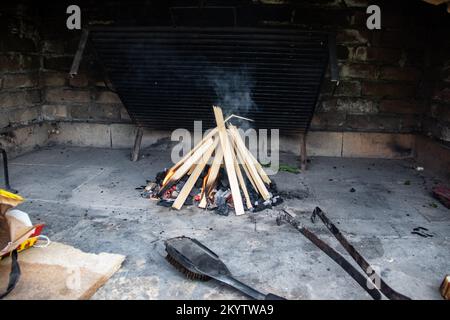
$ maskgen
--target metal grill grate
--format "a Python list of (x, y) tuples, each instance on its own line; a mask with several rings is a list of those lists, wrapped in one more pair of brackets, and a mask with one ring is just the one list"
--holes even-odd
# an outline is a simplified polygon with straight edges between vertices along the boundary
[(216, 85), (229, 76), (237, 75), (245, 80), (242, 86), (242, 95), (248, 89), (252, 103), (237, 110), (231, 110), (232, 106), (222, 105), (224, 110), (254, 119), (256, 128), (276, 128), (286, 132), (306, 132), (310, 124), (321, 83), (328, 61), (327, 33), (285, 29), (212, 28), (157, 28), (153, 27), (137, 28), (102, 27), (91, 30), (91, 39), (97, 52), (132, 119), (140, 126), (170, 130), (182, 127), (192, 129), (194, 120), (203, 120), (204, 127), (211, 127), (215, 125), (211, 106), (223, 98)]

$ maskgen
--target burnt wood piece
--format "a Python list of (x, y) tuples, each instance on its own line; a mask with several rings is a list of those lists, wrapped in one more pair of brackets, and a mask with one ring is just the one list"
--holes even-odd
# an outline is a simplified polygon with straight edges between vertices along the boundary
[(18, 191), (14, 189), (11, 188), (9, 177), (8, 160), (6, 150), (2, 148), (0, 148), (0, 153), (2, 154), (3, 162), (4, 173), (5, 189), (13, 193), (18, 193)]
[(89, 32), (87, 29), (83, 29), (82, 32), (79, 43), (77, 51), (76, 51), (69, 75), (72, 78), (79, 73), (78, 72), (81, 61), (86, 45), (89, 36)]
[(436, 198), (445, 206), (450, 209), (450, 188), (440, 185), (435, 187), (434, 187), (432, 191), (435, 198)]

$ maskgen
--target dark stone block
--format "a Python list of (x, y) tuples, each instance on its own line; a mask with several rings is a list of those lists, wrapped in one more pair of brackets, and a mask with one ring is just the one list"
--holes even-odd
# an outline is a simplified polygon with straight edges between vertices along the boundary
[(69, 72), (73, 61), (73, 57), (64, 56), (62, 57), (45, 57), (44, 60), (44, 68), (48, 70), (62, 71)]
[(414, 97), (415, 86), (407, 84), (391, 83), (366, 82), (365, 82), (363, 82), (362, 87), (362, 96), (374, 96), (382, 98), (410, 98)]

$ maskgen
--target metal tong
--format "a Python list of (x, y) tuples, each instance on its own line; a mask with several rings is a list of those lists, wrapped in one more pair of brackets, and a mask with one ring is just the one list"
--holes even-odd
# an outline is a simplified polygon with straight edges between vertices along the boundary
[(389, 286), (374, 269), (349, 242), (340, 231), (330, 220), (320, 208), (316, 207), (313, 212), (311, 218), (314, 224), (318, 216), (328, 229), (360, 267), (364, 271), (364, 275), (358, 270), (340, 254), (294, 218), (296, 216), (286, 210), (284, 215), (280, 215), (277, 219), (277, 223), (280, 224), (282, 220), (286, 221), (294, 227), (338, 264), (364, 289), (369, 293), (373, 299), (378, 300), (382, 298), (381, 293), (385, 295), (388, 299), (395, 300), (410, 300), (410, 298), (396, 291)]

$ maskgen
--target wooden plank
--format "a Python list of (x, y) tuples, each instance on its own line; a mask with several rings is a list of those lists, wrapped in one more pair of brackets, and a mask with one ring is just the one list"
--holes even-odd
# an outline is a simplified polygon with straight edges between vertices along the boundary
[(236, 133), (236, 137), (239, 142), (244, 148), (245, 152), (252, 161), (259, 175), (266, 184), (270, 184), (271, 180), (268, 176), (264, 170), (261, 165), (253, 155), (246, 147), (244, 142), (241, 137), (236, 127), (230, 124), (229, 128)]
[(216, 128), (214, 128), (196, 145), (180, 160), (173, 166), (168, 170), (176, 171), (174, 170), (176, 170), (183, 165), (185, 161), (191, 157), (203, 144), (211, 138), (212, 138), (218, 133), (218, 129)]
[(197, 150), (194, 153), (190, 158), (185, 161), (181, 167), (177, 169), (170, 180), (174, 181), (178, 181), (180, 179), (188, 172), (192, 165), (193, 165), (199, 161), (206, 152), (211, 146), (215, 142), (213, 142), (212, 138), (210, 138)]
[(214, 158), (213, 162), (211, 166), (211, 170), (207, 181), (206, 188), (211, 187), (214, 182), (217, 178), (220, 170), (221, 164), (222, 166), (224, 156), (223, 154), (223, 150), (220, 145), (216, 148), (216, 154)]
[(158, 195), (160, 197), (172, 186), (187, 173), (192, 166), (195, 165), (205, 152), (213, 143), (212, 138), (209, 138), (191, 157), (184, 162), (182, 166), (175, 171), (168, 181), (166, 181), (162, 188), (159, 190)]
[[(102, 252), (97, 254), (84, 252), (71, 246), (56, 242), (51, 242), (48, 247), (42, 248), (35, 247), (22, 251), (19, 255), (19, 260), (21, 271), (21, 277), (15, 288), (5, 299), (10, 300), (62, 300), (89, 299), (100, 287), (104, 285), (113, 274), (119, 270), (126, 256)], [(3, 288), (8, 283), (11, 266), (11, 258), (6, 258), (0, 261), (0, 282)]]
[(194, 166), (193, 164), (189, 170), (188, 169), (187, 175), (191, 175), (194, 170), (196, 166), (195, 163)]
[(207, 205), (207, 201), (206, 196), (207, 196), (206, 192), (203, 192), (201, 198), (201, 200), (198, 206), (200, 208), (205, 209)]
[(242, 160), (241, 159), (241, 163), (244, 163), (244, 167), (246, 168), (245, 172), (247, 176), (250, 181), (253, 181), (253, 186), (256, 191), (266, 200), (270, 198), (270, 195), (264, 183), (258, 173), (252, 162), (250, 158), (245, 158), (245, 155), (242, 154), (242, 149), (238, 147), (237, 148), (237, 152)]
[(256, 186), (260, 194), (264, 200), (268, 200), (270, 197), (270, 195), (252, 160), (245, 146), (240, 138), (237, 130), (234, 126), (230, 126), (230, 131), (231, 135), (236, 143), (238, 149), (244, 162), (247, 164), (248, 170), (255, 183)]
[(234, 163), (235, 167), (235, 169), (238, 179), (239, 182), (245, 198), (246, 200), (246, 205), (248, 209), (249, 209), (253, 208), (248, 192), (244, 178), (240, 169), (239, 163), (237, 162), (236, 157), (237, 156), (233, 156)]
[(172, 208), (179, 210), (181, 208), (192, 189), (194, 185), (203, 171), (206, 165), (214, 150), (218, 144), (218, 139), (215, 139), (213, 143), (205, 153), (203, 157), (197, 165), (192, 173), (189, 177), (172, 206)]
[[(257, 192), (259, 192), (251, 175), (248, 170), (247, 164), (246, 164), (241, 155), (236, 144), (235, 140), (232, 138), (233, 145), (237, 159), (238, 163), (242, 165), (243, 168), (248, 179), (252, 185), (254, 190)], [(230, 134), (231, 136), (231, 133)]]
[(224, 121), (222, 110), (220, 107), (214, 106), (213, 108), (216, 121), (219, 132), (219, 136), (221, 145), (224, 155), (225, 165), (232, 194), (235, 211), (236, 215), (241, 215), (245, 213), (241, 195), (240, 193), (239, 186), (235, 170), (232, 152), (234, 151), (231, 148), (230, 143)]
[(220, 170), (221, 165), (223, 161), (223, 151), (220, 145), (219, 144), (215, 150), (215, 154), (214, 159), (211, 165), (211, 167), (207, 181), (202, 196), (199, 206), (201, 208), (206, 208), (207, 202), (207, 193), (210, 192), (210, 189), (217, 178)]

